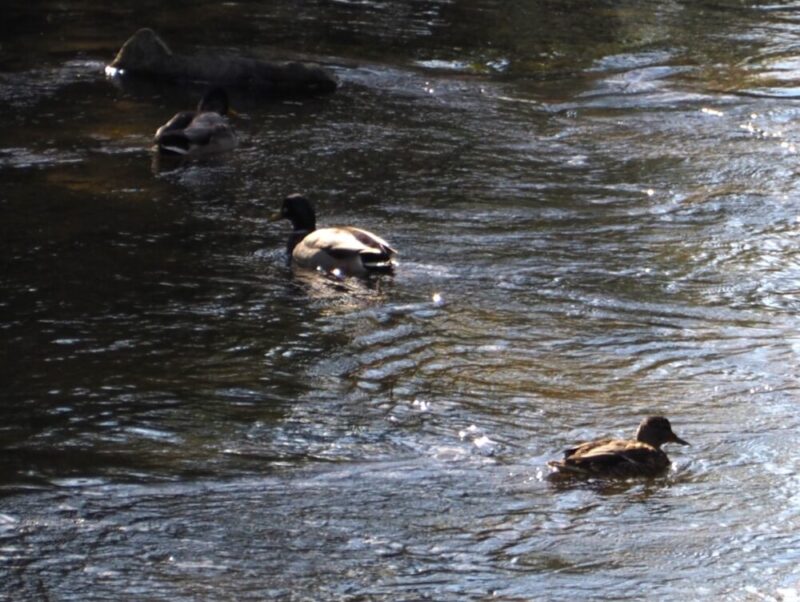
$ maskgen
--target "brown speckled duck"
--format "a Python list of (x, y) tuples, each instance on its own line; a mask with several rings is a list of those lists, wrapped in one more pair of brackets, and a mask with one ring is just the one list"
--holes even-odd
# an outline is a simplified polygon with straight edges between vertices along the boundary
[(315, 213), (311, 203), (301, 194), (292, 194), (284, 199), (280, 212), (272, 217), (272, 221), (287, 219), (293, 224), (293, 230), (288, 242), (287, 249), (292, 261), (299, 267), (337, 273), (341, 276), (364, 276), (376, 272), (391, 272), (395, 265), (394, 257), (397, 253), (385, 240), (367, 231), (350, 226), (342, 226), (317, 229)]
[(211, 86), (221, 86), (253, 90), (273, 96), (310, 95), (331, 93), (337, 88), (337, 82), (333, 76), (320, 66), (301, 62), (286, 62), (264, 61), (252, 58), (211, 52), (188, 55), (174, 53), (164, 41), (151, 29), (143, 28), (138, 31), (125, 42), (114, 59), (106, 68), (106, 74), (116, 77), (126, 77), (130, 75), (177, 83), (201, 82)]
[(604, 439), (583, 443), (566, 450), (563, 459), (548, 462), (555, 476), (606, 477), (626, 478), (631, 477), (650, 477), (659, 475), (669, 467), (670, 461), (667, 455), (661, 450), (661, 446), (666, 443), (689, 444), (674, 433), (668, 419), (661, 416), (651, 416), (642, 420), (636, 432), (634, 440)]

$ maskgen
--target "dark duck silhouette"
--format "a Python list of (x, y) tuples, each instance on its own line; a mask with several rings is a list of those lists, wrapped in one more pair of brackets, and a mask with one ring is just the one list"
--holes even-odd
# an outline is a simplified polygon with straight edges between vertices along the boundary
[(198, 156), (223, 152), (234, 149), (238, 143), (237, 137), (226, 117), (229, 112), (229, 102), (227, 93), (221, 88), (212, 88), (201, 98), (196, 111), (183, 111), (178, 113), (156, 131), (154, 142), (159, 153), (163, 155)]
[(340, 226), (317, 229), (315, 212), (310, 202), (301, 194), (292, 194), (284, 199), (280, 212), (272, 216), (272, 221), (287, 219), (293, 224), (293, 231), (289, 238), (287, 249), (293, 263), (299, 267), (335, 273), (342, 276), (365, 276), (371, 273), (391, 272), (396, 264), (394, 258), (397, 253), (386, 241), (372, 233), (352, 226)]
[(635, 438), (630, 440), (610, 439), (601, 439), (580, 444), (565, 451), (563, 460), (555, 460), (548, 462), (555, 476), (604, 477), (614, 477), (619, 478), (656, 476), (664, 472), (670, 465), (669, 457), (660, 449), (666, 443), (690, 444), (673, 433), (669, 419), (661, 416), (651, 416), (642, 420), (636, 432)]
[(124, 43), (114, 59), (106, 68), (106, 74), (123, 79), (131, 76), (181, 84), (189, 82), (249, 90), (275, 97), (324, 94), (333, 92), (337, 87), (337, 81), (328, 71), (317, 65), (301, 62), (266, 61), (248, 57), (210, 51), (187, 55), (175, 53), (152, 29), (144, 28), (139, 30)]

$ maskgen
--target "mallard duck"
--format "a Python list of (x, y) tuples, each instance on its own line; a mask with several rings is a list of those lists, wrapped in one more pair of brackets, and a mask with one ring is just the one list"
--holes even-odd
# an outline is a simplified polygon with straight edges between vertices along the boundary
[(284, 199), (280, 212), (272, 216), (272, 221), (287, 219), (293, 224), (293, 231), (289, 238), (287, 250), (294, 263), (300, 267), (338, 273), (343, 276), (364, 276), (372, 272), (391, 272), (395, 264), (393, 259), (397, 252), (383, 239), (367, 231), (349, 226), (331, 227), (316, 229), (316, 216), (311, 203), (301, 194), (292, 194)]
[(212, 88), (201, 98), (196, 111), (183, 111), (178, 113), (156, 131), (154, 141), (160, 154), (169, 155), (197, 156), (222, 152), (235, 148), (238, 143), (237, 137), (225, 116), (229, 113), (229, 103), (227, 93), (222, 88)]
[(267, 61), (215, 52), (202, 52), (190, 55), (175, 53), (168, 46), (152, 29), (145, 28), (139, 30), (124, 43), (114, 59), (105, 69), (109, 76), (124, 78), (130, 75), (177, 83), (202, 82), (212, 86), (224, 86), (230, 88), (243, 88), (274, 96), (311, 95), (332, 93), (337, 87), (337, 82), (333, 75), (318, 65), (298, 62)]
[(690, 444), (673, 433), (669, 419), (661, 416), (651, 416), (642, 420), (635, 434), (635, 440), (604, 439), (582, 443), (565, 451), (563, 460), (556, 460), (548, 462), (555, 474), (578, 476), (617, 477), (656, 476), (670, 466), (670, 458), (659, 448), (666, 443)]

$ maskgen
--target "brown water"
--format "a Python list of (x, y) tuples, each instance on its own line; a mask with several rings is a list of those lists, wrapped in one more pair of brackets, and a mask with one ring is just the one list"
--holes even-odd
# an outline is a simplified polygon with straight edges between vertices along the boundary
[[(176, 3), (11, 2), (0, 26), (0, 350), (0, 597), (11, 600), (485, 600), (796, 600), (800, 594), (799, 318), (800, 294), (797, 49), (799, 3), (507, 0)], [(265, 101), (234, 95), (241, 147), (218, 161), (154, 167), (148, 147), (153, 130), (176, 111), (193, 105), (202, 90), (125, 84), (106, 79), (102, 69), (128, 35), (143, 25), (156, 28), (177, 51), (244, 49), (259, 57), (313, 58), (327, 65), (342, 83), (336, 95), (311, 100)], [(294, 190), (314, 199), (321, 223), (353, 223), (384, 235), (402, 252), (395, 278), (339, 283), (294, 275), (283, 260), (289, 226), (264, 219)], [(674, 469), (656, 481), (557, 487), (544, 479), (546, 461), (576, 439), (631, 433), (643, 414), (663, 412), (692, 447), (670, 450)]]

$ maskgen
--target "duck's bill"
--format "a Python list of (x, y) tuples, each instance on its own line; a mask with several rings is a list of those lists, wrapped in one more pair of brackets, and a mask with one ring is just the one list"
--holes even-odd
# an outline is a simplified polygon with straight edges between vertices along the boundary
[(677, 443), (683, 445), (691, 445), (688, 442), (673, 434), (673, 439), (672, 437), (671, 442)]
[(278, 212), (271, 214), (268, 218), (270, 222), (274, 222), (279, 221), (283, 218), (282, 214), (279, 212)]

